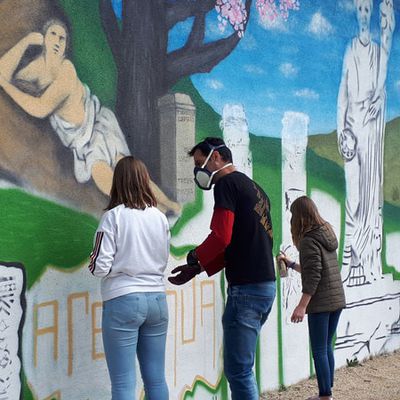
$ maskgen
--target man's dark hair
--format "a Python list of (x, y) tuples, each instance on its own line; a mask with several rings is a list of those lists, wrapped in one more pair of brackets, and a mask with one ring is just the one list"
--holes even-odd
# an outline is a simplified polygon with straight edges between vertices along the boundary
[(217, 149), (215, 151), (219, 152), (223, 161), (228, 162), (233, 162), (231, 150), (226, 146), (224, 141), (220, 138), (216, 137), (208, 137), (201, 142), (195, 145), (187, 154), (192, 157), (197, 150), (200, 150), (204, 156), (208, 156), (212, 148), (215, 148), (219, 146), (224, 146)]

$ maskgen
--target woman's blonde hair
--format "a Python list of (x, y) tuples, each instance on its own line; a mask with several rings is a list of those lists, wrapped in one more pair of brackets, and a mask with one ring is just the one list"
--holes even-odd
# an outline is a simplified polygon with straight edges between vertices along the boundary
[(291, 227), (292, 239), (295, 246), (299, 249), (300, 242), (306, 233), (313, 229), (328, 223), (320, 215), (316, 205), (309, 197), (305, 196), (301, 196), (294, 201), (291, 206), (290, 210), (292, 214), (291, 223)]
[(144, 209), (148, 206), (156, 206), (157, 204), (155, 196), (152, 191), (150, 185), (150, 179), (148, 171), (143, 162), (131, 156), (127, 156), (119, 160), (115, 168), (113, 177), (112, 186), (110, 193), (110, 201), (105, 210), (109, 210), (123, 203), (127, 208)]

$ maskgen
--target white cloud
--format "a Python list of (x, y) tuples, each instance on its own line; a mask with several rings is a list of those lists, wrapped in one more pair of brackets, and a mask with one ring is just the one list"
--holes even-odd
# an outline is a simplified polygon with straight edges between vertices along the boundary
[(273, 107), (268, 106), (268, 107), (265, 108), (265, 112), (269, 114), (273, 114), (277, 112), (277, 109)]
[(355, 9), (354, 5), (354, 1), (352, 0), (339, 0), (339, 4), (338, 4), (340, 9), (346, 12), (353, 12)]
[(260, 26), (267, 30), (271, 30), (281, 32), (287, 32), (288, 30), (287, 22), (283, 18), (279, 16), (273, 20), (271, 20), (267, 17), (262, 19), (259, 15), (258, 20), (258, 22)]
[(261, 75), (265, 73), (264, 69), (256, 65), (252, 64), (245, 64), (243, 68), (247, 73), (257, 75)]
[(312, 17), (307, 29), (310, 33), (319, 37), (326, 36), (334, 32), (334, 28), (333, 27), (327, 19), (319, 12), (316, 12)]
[(275, 92), (271, 90), (267, 90), (265, 93), (266, 98), (268, 98), (270, 100), (275, 100), (276, 98), (276, 94)]
[(227, 32), (230, 33), (229, 26), (225, 31), (221, 31), (217, 22), (218, 21), (213, 21), (213, 23), (211, 23), (207, 24), (206, 31), (206, 36), (210, 38), (211, 39), (215, 39), (220, 38), (223, 36), (227, 36)]
[(257, 42), (254, 36), (251, 34), (247, 32), (245, 32), (244, 36), (241, 40), (240, 42), (240, 46), (245, 50), (248, 51), (253, 50), (257, 48)]
[(282, 74), (287, 78), (296, 76), (298, 72), (298, 68), (296, 67), (292, 64), (287, 62), (280, 65), (279, 69)]
[(215, 90), (220, 90), (220, 89), (224, 88), (224, 86), (222, 82), (218, 80), (212, 79), (208, 79), (206, 82), (207, 86), (212, 89)]
[(295, 97), (299, 97), (308, 99), (313, 100), (318, 100), (319, 98), (319, 94), (313, 90), (312, 89), (304, 88), (306, 89), (302, 89), (294, 91), (293, 94)]

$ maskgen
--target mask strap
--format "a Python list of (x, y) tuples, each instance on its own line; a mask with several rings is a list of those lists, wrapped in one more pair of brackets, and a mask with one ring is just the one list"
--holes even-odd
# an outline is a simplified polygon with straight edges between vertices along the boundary
[(208, 162), (210, 158), (214, 151), (220, 148), (225, 147), (227, 146), (224, 144), (216, 146), (213, 146), (207, 143), (210, 147), (211, 148), (210, 152), (207, 157), (205, 161), (201, 167), (202, 168), (204, 168)]
[(212, 175), (213, 176), (217, 173), (226, 168), (234, 164), (230, 163), (229, 163), (225, 165), (219, 169), (213, 172)]
[(216, 148), (212, 148), (210, 152), (205, 161), (201, 167), (202, 169), (205, 168), (205, 167), (207, 164), (213, 153), (215, 149)]

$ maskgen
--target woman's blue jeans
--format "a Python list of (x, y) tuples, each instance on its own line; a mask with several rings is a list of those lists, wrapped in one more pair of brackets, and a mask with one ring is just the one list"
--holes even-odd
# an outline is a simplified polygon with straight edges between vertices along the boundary
[(272, 307), (276, 291), (276, 285), (275, 281), (270, 281), (255, 284), (237, 285), (228, 287), (228, 297), (222, 320), (224, 337), (223, 341), (224, 347), (224, 372), (231, 389), (232, 400), (259, 400), (259, 394), (257, 384), (253, 372), (257, 342), (261, 328), (267, 319)]
[(335, 366), (332, 341), (335, 334), (339, 319), (342, 309), (332, 312), (312, 313), (308, 314), (308, 322), (310, 339), (316, 374), (319, 388), (319, 396), (331, 396), (334, 379)]
[(147, 400), (168, 400), (168, 389), (165, 378), (165, 352), (168, 323), (168, 311), (165, 292), (154, 292), (140, 293), (136, 292), (122, 296), (103, 302), (102, 331), (105, 354), (111, 382), (112, 400), (135, 400), (136, 374), (135, 364), (137, 355), (144, 384), (144, 388)]

